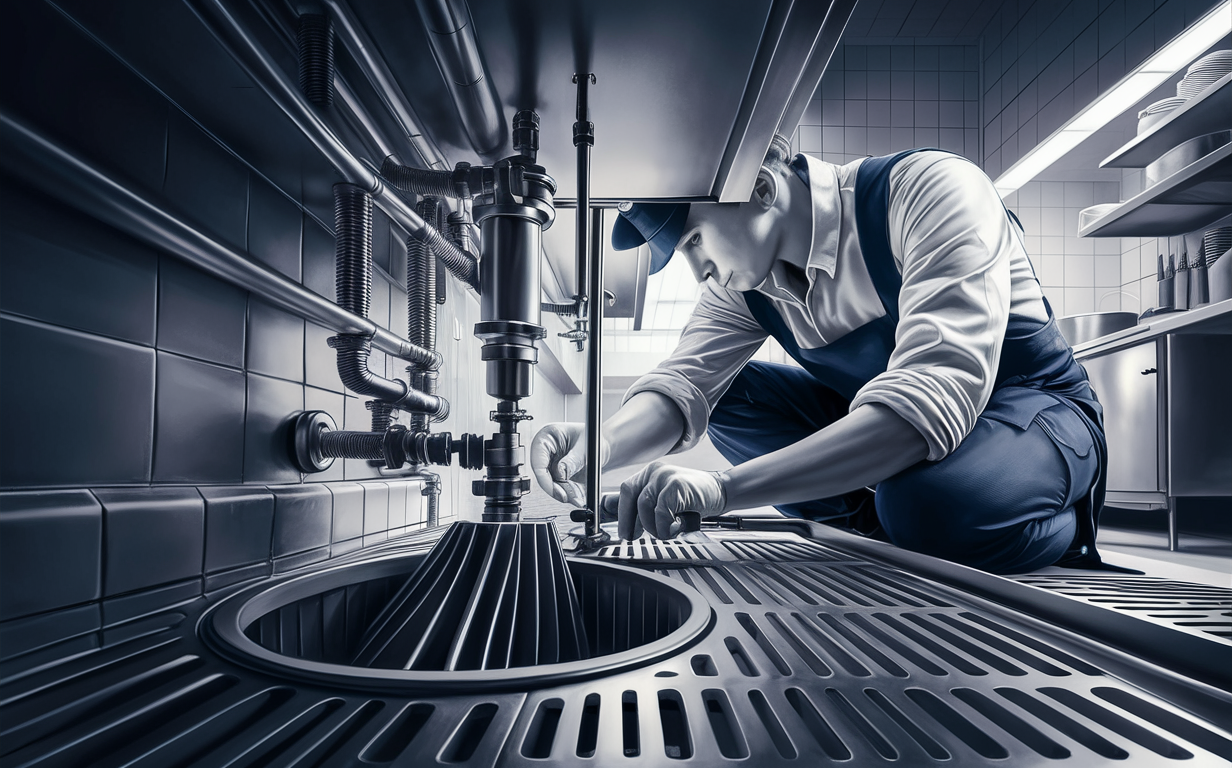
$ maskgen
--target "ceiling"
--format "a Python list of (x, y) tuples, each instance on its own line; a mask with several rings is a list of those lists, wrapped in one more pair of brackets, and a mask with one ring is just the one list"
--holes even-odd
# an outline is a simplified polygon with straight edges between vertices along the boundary
[[(590, 93), (590, 120), (595, 124), (591, 192), (595, 200), (747, 197), (757, 167), (781, 121), (794, 126), (812, 94), (847, 13), (826, 14), (832, 5), (849, 11), (851, 0), (834, 3), (799, 0), (709, 0), (705, 2), (540, 0), (516, 3), (503, 0), (471, 0), (469, 5), (480, 50), (508, 122), (518, 109), (533, 109), (541, 116), (540, 162), (560, 183), (560, 199), (576, 196), (575, 157), (572, 134), (576, 105), (575, 73), (589, 71), (598, 78)], [(488, 161), (513, 152), (508, 142), (489, 157), (480, 159), (470, 145), (433, 57), (414, 3), (392, 3), (381, 0), (352, 0), (348, 3), (379, 49), (425, 128), (450, 160)], [(775, 78), (778, 72), (793, 72), (791, 79)]]
[(999, 7), (999, 3), (982, 0), (860, 0), (853, 12), (843, 39), (868, 38), (977, 38)]

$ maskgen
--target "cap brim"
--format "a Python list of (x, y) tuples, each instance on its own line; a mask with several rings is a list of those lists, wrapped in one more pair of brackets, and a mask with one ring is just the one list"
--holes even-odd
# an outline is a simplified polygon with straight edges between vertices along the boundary
[(631, 222), (623, 216), (617, 216), (613, 226), (611, 241), (615, 250), (626, 250), (638, 247), (646, 242), (645, 238)]
[(678, 207), (660, 230), (650, 239), (649, 243), (652, 254), (649, 273), (654, 274), (662, 270), (670, 260), (683, 232), (690, 208), (689, 204), (683, 204)]

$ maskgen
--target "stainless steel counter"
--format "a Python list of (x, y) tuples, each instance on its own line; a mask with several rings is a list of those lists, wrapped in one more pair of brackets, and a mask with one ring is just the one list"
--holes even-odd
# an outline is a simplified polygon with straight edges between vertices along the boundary
[(1116, 332), (1073, 347), (1075, 358), (1080, 361), (1120, 349), (1134, 346), (1151, 339), (1174, 333), (1232, 334), (1232, 298), (1194, 309), (1170, 313), (1150, 318), (1135, 327)]

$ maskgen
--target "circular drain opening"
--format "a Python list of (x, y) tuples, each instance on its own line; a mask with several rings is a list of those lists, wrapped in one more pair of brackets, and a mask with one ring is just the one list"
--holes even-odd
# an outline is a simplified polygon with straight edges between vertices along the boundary
[(569, 662), (507, 668), (450, 671), (385, 669), (349, 665), (369, 626), (404, 582), (416, 571), (424, 554), (381, 558), (265, 582), (227, 598), (208, 615), (202, 625), (203, 637), (220, 653), (240, 663), (282, 676), (347, 687), (392, 691), (439, 691), (443, 692), (517, 690), (568, 683), (647, 665), (678, 653), (698, 640), (711, 624), (711, 608), (695, 590), (656, 574), (598, 561), (573, 560), (568, 563), (589, 645), (590, 658)]

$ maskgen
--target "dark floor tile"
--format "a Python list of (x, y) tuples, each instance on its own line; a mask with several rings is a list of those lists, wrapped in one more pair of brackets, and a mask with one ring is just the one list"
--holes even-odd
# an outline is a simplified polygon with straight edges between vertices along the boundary
[(104, 509), (104, 596), (112, 596), (200, 576), (202, 569), (204, 549), (204, 503), (199, 493), (193, 488), (144, 488), (140, 489), (100, 489), (93, 491)]
[(173, 257), (163, 255), (160, 266), (158, 324), (158, 345), (160, 349), (236, 368), (243, 367), (247, 301), (246, 292), (200, 271)]
[(176, 212), (185, 216), (189, 222), (201, 228), (206, 234), (242, 251), (247, 249), (248, 183), (249, 170), (244, 164), (205, 133), (187, 117), (177, 111), (172, 113), (169, 122), (167, 145), (167, 168), (163, 191)]
[(198, 489), (205, 500), (205, 572), (211, 573), (264, 562), (270, 560), (274, 510), (274, 496), (265, 489), (249, 486), (203, 487)]
[(157, 256), (153, 251), (82, 214), (7, 183), (0, 183), (0, 309), (55, 324), (150, 346), (154, 344), (157, 279)]
[[(9, 438), (0, 442), (0, 481), (6, 487), (49, 486), (79, 486), (96, 484), (149, 483), (154, 409), (154, 350), (7, 317), (0, 320), (0, 422)], [(72, 436), (71, 454), (65, 454), (65, 436)]]
[[(164, 611), (168, 608), (186, 603), (203, 595), (203, 578), (198, 576), (185, 580), (112, 597), (103, 601), (103, 621), (104, 629), (126, 623)], [(112, 644), (135, 634), (131, 632), (112, 634), (105, 632), (104, 636), (106, 644)]]
[[(84, 652), (97, 648), (99, 644), (98, 631), (101, 627), (102, 617), (101, 606), (97, 601), (84, 605), (0, 623), (0, 658), (7, 660), (30, 654), (18, 662), (6, 662), (6, 672), (12, 673), (16, 669), (36, 667), (40, 662), (35, 651), (57, 645), (49, 651), (52, 659), (61, 659), (73, 651)], [(69, 638), (77, 638), (73, 641), (64, 642)]]
[(302, 274), (301, 262), (303, 214), (298, 204), (289, 199), (271, 184), (258, 176), (254, 175), (250, 178), (250, 193), (248, 219), (248, 251), (252, 257), (296, 282), (300, 282)]
[(247, 370), (293, 381), (304, 381), (304, 322), (300, 317), (279, 309), (252, 297), (249, 302), (247, 348)]
[(245, 425), (244, 458), (244, 483), (277, 483), (300, 482), (300, 474), (291, 457), (291, 422), (303, 409), (303, 385), (251, 373), (247, 375), (248, 387), (247, 412)]
[(269, 488), (274, 497), (274, 518), (272, 554), (275, 559), (329, 545), (331, 536), (333, 496), (325, 486), (308, 484), (295, 486), (273, 486)]
[(98, 599), (101, 595), (102, 507), (88, 491), (77, 491), (14, 493), (0, 494), (0, 592), (0, 621), (65, 607)]
[(245, 410), (245, 376), (241, 372), (159, 351), (157, 375), (156, 424), (153, 478), (155, 482), (242, 483)]

